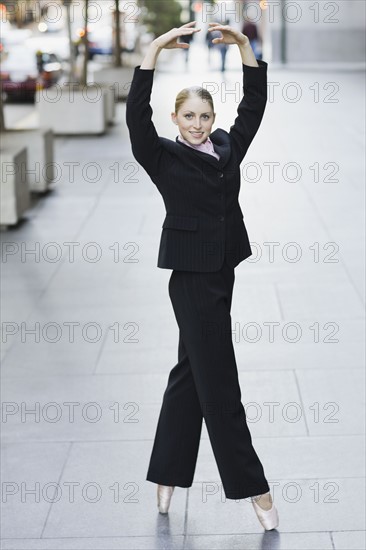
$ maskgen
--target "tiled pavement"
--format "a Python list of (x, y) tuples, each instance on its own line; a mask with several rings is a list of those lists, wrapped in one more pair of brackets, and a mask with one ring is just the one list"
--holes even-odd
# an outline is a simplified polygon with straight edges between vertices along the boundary
[[(17, 227), (3, 232), (2, 287), (2, 490), (2, 550), (147, 549), (304, 549), (364, 549), (364, 333), (364, 80), (362, 72), (290, 71), (269, 66), (269, 77), (275, 97), (268, 104), (262, 125), (244, 160), (240, 201), (255, 255), (237, 267), (232, 310), (233, 336), (243, 398), (255, 446), (264, 466), (281, 517), (278, 531), (263, 533), (249, 502), (226, 500), (204, 424), (194, 483), (191, 489), (176, 488), (168, 518), (157, 514), (155, 485), (145, 480), (159, 410), (168, 375), (177, 358), (178, 329), (166, 289), (171, 271), (156, 268), (159, 239), (165, 209), (159, 193), (131, 155), (125, 121), (125, 104), (118, 104), (116, 124), (105, 137), (56, 138), (56, 154), (60, 178)], [(237, 100), (220, 96), (222, 77), (231, 89), (241, 81), (239, 53), (231, 51), (226, 75), (208, 68), (203, 53), (195, 49), (187, 75), (177, 53), (171, 64), (159, 64), (153, 94), (154, 120), (159, 133), (174, 140), (176, 129), (169, 120), (175, 94), (186, 84), (211, 81), (215, 86), (216, 125), (228, 129), (235, 115)], [(69, 165), (74, 162), (75, 172), (71, 179)], [(68, 252), (74, 248), (74, 262)]]

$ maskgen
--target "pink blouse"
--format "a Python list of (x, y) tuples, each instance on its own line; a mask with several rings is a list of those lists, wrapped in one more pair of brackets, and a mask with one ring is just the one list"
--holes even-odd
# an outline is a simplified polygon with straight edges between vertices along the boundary
[(190, 143), (184, 138), (183, 138), (180, 133), (178, 136), (178, 140), (193, 148), (201, 151), (205, 153), (210, 154), (217, 158), (218, 161), (220, 159), (220, 155), (214, 150), (214, 147), (212, 142), (208, 136), (206, 140), (206, 141), (200, 144), (197, 144), (193, 145)]

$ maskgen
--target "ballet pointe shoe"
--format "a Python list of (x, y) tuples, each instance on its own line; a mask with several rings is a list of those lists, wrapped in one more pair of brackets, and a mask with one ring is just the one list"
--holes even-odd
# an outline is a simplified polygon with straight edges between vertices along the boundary
[(264, 493), (266, 494), (251, 497), (251, 501), (257, 516), (261, 524), (266, 531), (274, 529), (279, 526), (279, 522), (278, 511), (273, 503), (272, 498), (270, 492)]
[(175, 487), (170, 486), (158, 485), (157, 490), (157, 504), (159, 511), (159, 513), (163, 514), (167, 514), (169, 509), (171, 497), (173, 493)]

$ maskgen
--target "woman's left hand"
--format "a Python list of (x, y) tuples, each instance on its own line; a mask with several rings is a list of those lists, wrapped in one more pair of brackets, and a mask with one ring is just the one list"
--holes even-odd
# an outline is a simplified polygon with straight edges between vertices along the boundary
[(212, 31), (216, 30), (221, 32), (223, 36), (219, 38), (214, 38), (212, 41), (213, 44), (229, 44), (246, 45), (250, 43), (248, 37), (239, 31), (233, 28), (228, 25), (221, 25), (216, 22), (210, 22), (209, 25), (210, 26), (208, 30)]

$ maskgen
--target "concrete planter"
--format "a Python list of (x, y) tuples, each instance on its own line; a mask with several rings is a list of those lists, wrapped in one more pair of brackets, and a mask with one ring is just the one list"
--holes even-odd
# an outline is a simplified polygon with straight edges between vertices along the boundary
[(107, 105), (106, 109), (107, 115), (107, 124), (113, 125), (116, 111), (117, 93), (118, 89), (116, 84), (108, 84), (97, 82), (94, 84), (103, 88), (106, 98)]
[(43, 90), (37, 91), (36, 98), (36, 102), (39, 115), (40, 127), (51, 127), (55, 135), (68, 135), (95, 134), (99, 135), (105, 133), (109, 116), (108, 111), (108, 98), (113, 92), (100, 85), (94, 84), (80, 88), (69, 85), (59, 85), (51, 87), (47, 91)]
[(114, 67), (107, 67), (102, 69), (95, 71), (93, 75), (93, 81), (103, 84), (109, 87), (114, 85), (116, 88), (116, 100), (123, 100), (127, 97), (132, 79), (133, 78), (134, 68), (130, 67), (122, 67), (118, 68)]
[(5, 149), (21, 147), (27, 147), (27, 164), (29, 187), (32, 192), (42, 192), (46, 191), (49, 185), (55, 178), (54, 167), (54, 138), (52, 128), (43, 128), (39, 129), (19, 130), (7, 130), (2, 133), (2, 145)]
[(16, 224), (30, 205), (30, 191), (28, 183), (27, 170), (27, 149), (24, 147), (17, 147), (3, 146), (1, 153), (2, 161), (1, 193), (0, 216), (0, 223), (2, 228), (7, 226)]

